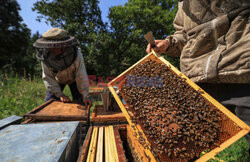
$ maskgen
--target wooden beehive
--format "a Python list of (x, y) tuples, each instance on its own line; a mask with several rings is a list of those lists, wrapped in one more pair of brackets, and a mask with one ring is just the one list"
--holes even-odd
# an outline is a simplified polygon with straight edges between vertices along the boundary
[[(216, 141), (216, 145), (213, 143), (210, 147), (210, 151), (204, 155), (196, 161), (203, 161), (208, 160), (227, 147), (242, 137), (250, 131), (250, 127), (233, 114), (222, 105), (189, 79), (162, 57), (159, 57), (156, 53), (152, 52), (139, 61), (134, 65), (113, 80), (108, 84), (109, 89), (115, 98), (118, 104), (125, 116), (134, 132), (134, 134), (138, 140), (141, 138), (146, 139), (143, 143), (144, 151), (147, 156), (153, 161), (159, 160), (164, 161), (170, 161), (181, 160), (176, 158), (170, 158), (164, 154), (159, 154), (154, 152), (153, 149), (155, 146), (152, 139), (147, 138), (144, 132), (145, 130), (142, 125), (138, 122), (134, 122), (134, 113), (131, 109), (131, 105), (129, 105), (127, 101), (125, 104), (122, 100), (123, 98), (126, 102), (126, 95), (122, 92), (122, 88), (125, 83), (126, 85), (126, 76), (130, 74), (133, 69), (149, 60), (162, 64), (168, 67), (172, 74), (173, 72), (179, 78), (183, 78), (186, 84), (193, 88), (196, 91), (208, 102), (210, 106), (216, 109), (221, 114), (221, 118), (223, 118), (220, 123), (220, 127), (222, 131), (220, 132)], [(196, 150), (193, 150), (197, 156), (203, 151), (202, 148), (196, 148)], [(114, 90), (113, 86), (119, 86), (119, 92)], [(191, 153), (191, 149), (186, 151)], [(120, 97), (117, 92), (121, 94)]]
[(109, 124), (120, 124), (127, 123), (126, 119), (122, 112), (110, 111), (105, 111), (103, 105), (95, 105), (93, 112), (90, 119), (91, 124), (95, 125), (96, 124), (102, 124), (100, 125)]
[(87, 121), (89, 117), (89, 107), (76, 103), (65, 103), (52, 99), (37, 107), (32, 110), (24, 115), (24, 117), (25, 117), (38, 120), (53, 121), (60, 121), (58, 120), (67, 121), (78, 121), (80, 120)]
[(78, 157), (79, 137), (79, 122), (73, 121), (75, 122), (66, 122), (48, 123), (26, 124), (18, 124), (10, 125), (6, 127), (0, 131), (0, 161), (50, 161), (67, 162), (76, 161)]
[(78, 121), (81, 123), (79, 124), (80, 130), (79, 128), (80, 143), (81, 145), (85, 138), (89, 125), (89, 106), (87, 107), (77, 103), (65, 103), (52, 99), (35, 108), (23, 116), (27, 119), (21, 123), (23, 124), (44, 123), (48, 123), (55, 122), (53, 123), (68, 121)]
[(96, 161), (100, 162), (105, 161), (118, 161), (122, 162), (127, 161), (120, 136), (119, 132), (118, 131), (119, 128), (116, 126), (107, 126), (103, 127), (90, 127), (83, 145), (80, 151), (80, 156), (79, 154), (78, 162), (86, 161), (89, 162)]

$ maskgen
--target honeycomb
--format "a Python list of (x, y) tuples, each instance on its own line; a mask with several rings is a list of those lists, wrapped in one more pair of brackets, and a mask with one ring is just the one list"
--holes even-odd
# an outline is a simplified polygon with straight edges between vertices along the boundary
[[(198, 158), (201, 152), (205, 150), (209, 151), (217, 147), (241, 130), (241, 128), (225, 115), (201, 94), (205, 93), (201, 90), (197, 91), (188, 84), (184, 78), (178, 75), (168, 66), (160, 61), (156, 61), (151, 59), (148, 59), (132, 68), (123, 80), (121, 81), (120, 92), (128, 107), (128, 111), (133, 114), (131, 117), (132, 121), (139, 124), (151, 146), (154, 153), (161, 161), (185, 161)], [(142, 145), (146, 141), (140, 136), (139, 141)]]

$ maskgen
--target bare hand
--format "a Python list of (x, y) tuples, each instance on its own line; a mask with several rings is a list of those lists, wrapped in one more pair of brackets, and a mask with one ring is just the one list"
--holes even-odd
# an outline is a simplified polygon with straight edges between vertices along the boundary
[(60, 97), (60, 100), (63, 102), (70, 102), (71, 101), (69, 97), (67, 96), (64, 96)]
[[(155, 40), (156, 47), (153, 48), (155, 52), (159, 53), (157, 54), (161, 54), (165, 52), (166, 52), (167, 49), (169, 45), (169, 42), (166, 40)], [(149, 53), (151, 52), (152, 48), (152, 47), (149, 43), (147, 46), (146, 52)]]

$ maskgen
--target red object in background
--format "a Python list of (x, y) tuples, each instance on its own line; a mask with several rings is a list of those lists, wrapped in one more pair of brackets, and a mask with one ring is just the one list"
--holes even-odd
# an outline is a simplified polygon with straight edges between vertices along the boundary
[(95, 75), (88, 75), (89, 85), (89, 87), (96, 87), (94, 86), (101, 87), (107, 87), (107, 83), (114, 79), (114, 77), (109, 76), (109, 78), (108, 76), (104, 82), (104, 78), (102, 77), (98, 77)]
[(91, 84), (88, 86), (96, 86), (96, 81), (95, 83), (96, 77), (96, 75), (88, 75), (89, 84)]

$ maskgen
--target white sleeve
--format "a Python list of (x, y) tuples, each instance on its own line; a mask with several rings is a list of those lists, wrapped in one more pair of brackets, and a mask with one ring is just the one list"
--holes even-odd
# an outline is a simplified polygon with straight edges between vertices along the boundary
[(84, 60), (83, 56), (82, 56), (80, 48), (79, 47), (77, 54), (79, 58), (78, 62), (77, 60), (76, 76), (76, 82), (78, 90), (82, 95), (83, 99), (84, 98), (88, 96), (88, 85), (89, 85), (88, 83), (88, 79), (87, 72), (85, 67)]
[(58, 83), (53, 75), (51, 70), (42, 62), (42, 78), (45, 86), (47, 90), (48, 91), (53, 94), (57, 97), (59, 97), (64, 96), (63, 92), (61, 90), (59, 83)]

